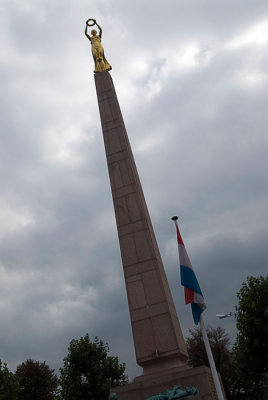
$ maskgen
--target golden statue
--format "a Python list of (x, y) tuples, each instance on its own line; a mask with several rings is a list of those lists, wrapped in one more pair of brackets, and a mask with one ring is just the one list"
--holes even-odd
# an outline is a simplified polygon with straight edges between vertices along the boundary
[[(91, 43), (92, 50), (92, 54), (94, 59), (95, 65), (94, 73), (101, 72), (107, 70), (111, 70), (112, 68), (111, 66), (106, 59), (104, 54), (104, 50), (102, 44), (101, 45), (102, 30), (100, 26), (98, 24), (95, 19), (90, 19), (86, 21), (85, 35), (87, 36)], [(99, 28), (99, 33), (97, 36), (97, 32), (95, 29), (91, 30), (92, 37), (87, 32), (87, 27), (92, 26), (95, 25)]]

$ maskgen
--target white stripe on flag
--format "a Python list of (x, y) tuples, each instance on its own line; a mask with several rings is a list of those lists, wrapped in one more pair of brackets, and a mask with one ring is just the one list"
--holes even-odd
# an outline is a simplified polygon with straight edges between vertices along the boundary
[(193, 269), (189, 258), (186, 250), (184, 245), (179, 244), (179, 252), (180, 264), (184, 266), (186, 266), (192, 269)]

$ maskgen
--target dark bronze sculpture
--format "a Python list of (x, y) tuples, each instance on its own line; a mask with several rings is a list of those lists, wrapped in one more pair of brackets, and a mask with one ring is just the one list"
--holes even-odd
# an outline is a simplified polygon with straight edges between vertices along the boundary
[[(145, 400), (175, 400), (188, 397), (197, 395), (199, 392), (196, 388), (192, 387), (188, 387), (184, 390), (179, 387), (181, 386), (176, 385), (171, 389), (169, 389), (162, 393), (153, 396)], [(113, 393), (110, 395), (108, 400), (118, 400), (117, 394)]]
[(181, 386), (176, 385), (171, 389), (169, 389), (164, 392), (151, 397), (146, 400), (175, 400), (195, 395), (199, 393), (197, 389), (193, 387), (188, 387), (184, 390), (179, 387)]

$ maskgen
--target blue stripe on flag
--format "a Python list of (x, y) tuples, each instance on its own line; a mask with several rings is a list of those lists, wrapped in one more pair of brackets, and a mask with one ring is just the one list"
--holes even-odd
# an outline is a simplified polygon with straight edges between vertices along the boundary
[(192, 313), (195, 324), (198, 325), (200, 318), (201, 313), (204, 311), (199, 305), (195, 303), (191, 303)]
[(192, 269), (186, 266), (180, 265), (181, 280), (181, 284), (186, 287), (189, 288), (202, 295), (202, 293), (198, 282), (194, 272)]

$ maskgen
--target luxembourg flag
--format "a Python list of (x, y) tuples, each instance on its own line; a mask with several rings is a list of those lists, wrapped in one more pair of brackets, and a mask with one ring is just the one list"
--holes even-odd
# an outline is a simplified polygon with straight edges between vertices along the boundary
[(192, 312), (194, 321), (197, 326), (200, 319), (201, 314), (206, 308), (203, 296), (198, 282), (183, 242), (178, 226), (177, 221), (178, 217), (175, 216), (171, 219), (175, 222), (176, 228), (179, 253), (180, 263), (181, 283), (184, 287), (185, 297), (185, 304), (191, 303)]

